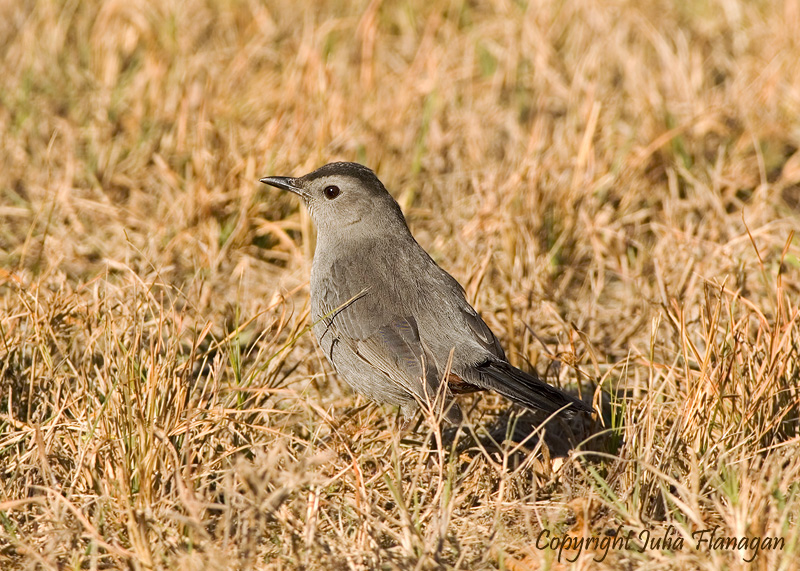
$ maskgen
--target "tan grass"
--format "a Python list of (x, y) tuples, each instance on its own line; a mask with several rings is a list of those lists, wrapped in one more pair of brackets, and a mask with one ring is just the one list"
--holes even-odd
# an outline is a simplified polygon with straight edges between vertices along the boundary
[[(800, 1), (604, 1), (253, 2), (43, 1), (0, 5), (0, 566), (4, 569), (538, 569), (542, 568), (795, 569), (800, 558), (800, 390)], [(507, 403), (490, 394), (469, 401), (480, 438), (436, 445), (428, 422), (403, 437), (395, 430), (395, 410), (368, 404), (331, 375), (308, 332), (307, 278), (314, 237), (310, 223), (293, 198), (258, 185), (259, 175), (301, 174), (337, 158), (374, 167), (403, 206), (418, 240), (461, 281), (518, 366), (534, 366), (553, 382), (595, 392), (600, 434), (563, 459), (539, 444), (491, 446), (488, 432), (502, 441)], [(622, 525), (624, 530), (685, 538), (685, 548), (612, 549), (601, 563), (598, 550), (553, 552), (535, 547), (542, 529), (557, 537), (601, 537)], [(716, 526), (723, 536), (783, 538), (783, 550), (695, 550), (691, 533)]]

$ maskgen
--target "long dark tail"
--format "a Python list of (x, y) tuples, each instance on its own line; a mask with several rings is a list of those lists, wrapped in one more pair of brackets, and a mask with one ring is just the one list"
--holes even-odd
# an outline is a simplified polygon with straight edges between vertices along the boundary
[(479, 373), (481, 387), (495, 391), (505, 397), (529, 409), (543, 411), (548, 414), (552, 414), (568, 405), (564, 412), (593, 412), (592, 408), (580, 400), (569, 395), (547, 384), (534, 375), (523, 372), (504, 361), (492, 359), (480, 364), (475, 367)]

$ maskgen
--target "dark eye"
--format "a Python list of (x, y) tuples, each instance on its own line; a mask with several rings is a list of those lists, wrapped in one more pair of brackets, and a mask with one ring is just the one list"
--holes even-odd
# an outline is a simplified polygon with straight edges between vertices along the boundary
[(328, 199), (334, 199), (339, 196), (340, 190), (338, 186), (331, 185), (324, 188), (323, 192), (324, 196)]

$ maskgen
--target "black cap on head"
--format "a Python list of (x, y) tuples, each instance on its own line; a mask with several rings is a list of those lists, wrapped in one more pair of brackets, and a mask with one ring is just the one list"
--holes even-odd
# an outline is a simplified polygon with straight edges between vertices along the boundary
[(322, 177), (334, 175), (348, 176), (356, 179), (368, 186), (375, 185), (385, 190), (383, 185), (374, 172), (369, 168), (360, 164), (351, 162), (336, 162), (327, 164), (301, 178), (306, 181), (311, 182)]

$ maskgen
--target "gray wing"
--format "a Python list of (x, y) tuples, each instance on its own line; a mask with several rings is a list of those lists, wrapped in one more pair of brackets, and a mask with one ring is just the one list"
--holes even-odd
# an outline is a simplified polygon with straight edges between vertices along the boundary
[(435, 398), (438, 384), (438, 376), (434, 360), (421, 342), (415, 319), (409, 317), (396, 317), (388, 324), (382, 327), (374, 334), (365, 339), (355, 340), (354, 350), (357, 355), (377, 369), (410, 394), (416, 396), (424, 402), (432, 403)]
[[(455, 367), (470, 366), (482, 361), (489, 355), (505, 360), (505, 354), (497, 338), (466, 298), (464, 289), (451, 275), (437, 265), (431, 258), (430, 262), (435, 270), (431, 272), (426, 290), (437, 292), (438, 303), (434, 303), (432, 309), (419, 317), (424, 322), (420, 324), (423, 340), (430, 340), (431, 345), (440, 345), (439, 350), (434, 352), (438, 358), (455, 346), (456, 352)], [(442, 321), (446, 324), (446, 331), (442, 330)]]
[(500, 345), (499, 341), (477, 312), (468, 303), (464, 298), (464, 303), (461, 309), (462, 315), (475, 340), (488, 351), (493, 355), (503, 360), (506, 359), (504, 351)]
[(336, 368), (347, 379), (347, 371), (341, 371), (333, 359), (332, 345), (343, 344), (375, 371), (376, 376), (384, 375), (411, 397), (430, 402), (435, 398), (439, 382), (435, 361), (421, 340), (417, 322), (405, 309), (401, 299), (387, 283), (374, 279), (368, 285), (362, 273), (358, 271), (359, 265), (345, 261), (331, 263), (326, 273), (313, 282), (315, 305), (314, 318), (317, 323), (315, 330), (321, 345)]

